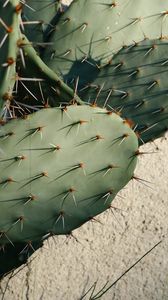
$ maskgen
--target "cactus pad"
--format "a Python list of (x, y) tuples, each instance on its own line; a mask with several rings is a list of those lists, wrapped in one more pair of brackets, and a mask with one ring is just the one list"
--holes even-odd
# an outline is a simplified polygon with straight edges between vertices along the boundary
[(61, 0), (49, 0), (45, 1), (37, 0), (36, 1), (32, 0), (27, 0), (24, 6), (23, 11), (23, 17), (25, 29), (25, 33), (31, 42), (33, 42), (37, 45), (39, 45), (43, 46), (44, 41), (46, 38), (47, 34), (49, 34), (53, 29), (55, 23), (55, 19), (59, 18), (58, 17), (58, 14), (61, 14), (63, 7), (60, 1)]
[[(134, 41), (137, 42), (141, 41), (145, 38), (154, 39), (163, 36), (167, 36), (168, 30), (167, 31), (168, 20), (167, 16), (168, 10), (168, 1), (153, 0), (152, 2), (144, 0), (132, 1), (119, 0), (115, 1), (109, 0), (99, 0), (95, 1), (85, 0), (79, 0), (77, 1), (73, 1), (70, 7), (60, 19), (53, 32), (49, 41), (51, 44), (46, 49), (44, 53), (44, 60), (48, 65), (51, 68), (60, 72), (60, 76), (63, 76), (65, 80), (71, 75), (77, 73), (83, 62), (89, 63), (87, 65), (101, 66), (109, 61), (114, 53), (116, 53), (121, 49), (123, 45), (131, 45)], [(81, 63), (76, 64), (76, 60)]]
[(27, 117), (23, 120), (13, 120), (1, 127), (0, 138), (1, 143), (0, 150), (0, 168), (1, 172), (0, 189), (0, 245), (18, 242), (28, 242), (37, 241), (50, 234), (67, 234), (110, 207), (111, 202), (123, 186), (132, 178), (138, 154), (138, 144), (136, 136), (127, 123), (116, 114), (103, 109), (87, 106), (72, 105), (64, 108), (44, 109)]
[(141, 143), (150, 141), (165, 134), (168, 128), (168, 99), (167, 95), (168, 91), (167, 85), (168, 69), (168, 58), (167, 51), (168, 43), (166, 39), (152, 40), (147, 39), (139, 43), (135, 43), (131, 46), (125, 47), (116, 55), (112, 59), (111, 63), (100, 69), (95, 80), (90, 83), (92, 84), (86, 83), (86, 76), (83, 80), (83, 87), (80, 92), (85, 101), (96, 103), (100, 106), (106, 107), (109, 109), (120, 111), (122, 117), (130, 119), (133, 121), (134, 126), (140, 135)]

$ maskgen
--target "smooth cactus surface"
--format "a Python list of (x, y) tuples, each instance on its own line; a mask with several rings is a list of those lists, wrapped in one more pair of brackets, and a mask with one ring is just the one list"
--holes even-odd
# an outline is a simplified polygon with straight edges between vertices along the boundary
[(87, 221), (110, 207), (111, 202), (123, 186), (132, 178), (138, 154), (138, 144), (136, 135), (124, 121), (119, 116), (104, 109), (87, 106), (79, 106), (73, 105), (63, 109), (54, 108), (42, 110), (29, 116), (24, 120), (13, 120), (1, 128), (0, 138), (1, 142), (0, 167), (1, 171), (0, 194), (0, 225), (1, 231), (0, 244), (35, 241), (50, 233), (57, 234), (67, 234)]

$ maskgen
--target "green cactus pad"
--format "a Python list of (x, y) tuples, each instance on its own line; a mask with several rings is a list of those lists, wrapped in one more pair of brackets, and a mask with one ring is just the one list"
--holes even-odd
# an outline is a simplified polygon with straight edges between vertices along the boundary
[(153, 39), (168, 35), (168, 20), (167, 16), (168, 12), (168, 5), (167, 1), (155, 0), (149, 1), (143, 0), (131, 1), (119, 0), (115, 1), (109, 0), (99, 0), (95, 1), (87, 0), (78, 0), (73, 2), (67, 11), (60, 19), (50, 39), (51, 45), (47, 47), (44, 53), (44, 60), (52, 70), (58, 70), (66, 81), (71, 77), (80, 76), (82, 72), (82, 64), (86, 63), (95, 67), (105, 64), (111, 59), (112, 55), (120, 50), (123, 45), (130, 45), (134, 42), (142, 41), (145, 37)]
[(100, 106), (106, 107), (109, 109), (120, 111), (122, 117), (127, 118), (132, 120), (137, 131), (140, 135), (140, 143), (147, 142), (164, 135), (168, 128), (168, 99), (167, 95), (168, 91), (167, 81), (168, 73), (168, 55), (167, 53), (168, 43), (166, 39), (152, 40), (147, 39), (139, 43), (135, 43), (131, 46), (125, 47), (116, 55), (112, 59), (111, 63), (100, 69), (95, 80), (93, 79), (92, 84), (83, 82), (84, 85), (80, 92), (83, 99), (92, 103), (96, 102)]
[(45, 40), (47, 35), (53, 30), (55, 24), (55, 20), (56, 18), (57, 20), (59, 12), (61, 14), (63, 7), (60, 1), (61, 0), (49, 0), (45, 1), (37, 0), (36, 1), (32, 0), (27, 0), (25, 6), (24, 4), (23, 13), (23, 17), (25, 29), (25, 33), (27, 37), (28, 37), (30, 41), (43, 46), (44, 40)]
[(116, 114), (100, 108), (73, 105), (65, 108), (44, 109), (22, 120), (13, 120), (1, 127), (0, 136), (0, 223), (0, 242), (1, 246), (7, 243), (36, 241), (50, 234), (67, 234), (84, 223), (92, 219), (97, 215), (109, 208), (112, 201), (119, 191), (132, 178), (138, 155), (138, 142), (135, 134), (126, 122)]
[(17, 54), (19, 50), (18, 43), (20, 36), (20, 31), (19, 26), (21, 9), (22, 7), (19, 0), (12, 0), (8, 1), (1, 1), (0, 6), (0, 80), (1, 78), (0, 85), (0, 118), (2, 115), (6, 117), (8, 113), (8, 108), (10, 104), (10, 100), (12, 99), (12, 93), (16, 78), (16, 60)]

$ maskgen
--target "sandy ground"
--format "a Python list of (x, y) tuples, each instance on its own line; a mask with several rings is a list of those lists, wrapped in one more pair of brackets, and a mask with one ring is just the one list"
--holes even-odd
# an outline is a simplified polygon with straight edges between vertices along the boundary
[[(113, 210), (103, 214), (98, 218), (102, 224), (95, 222), (90, 222), (74, 232), (76, 239), (63, 237), (57, 237), (48, 241), (42, 249), (34, 254), (32, 263), (10, 280), (4, 299), (5, 300), (79, 300), (84, 292), (96, 281), (98, 281), (96, 290), (98, 290), (109, 280), (110, 284), (118, 277), (157, 242), (162, 240), (161, 244), (146, 257), (113, 287), (102, 299), (105, 300), (146, 300), (168, 300), (168, 241), (167, 237), (168, 227), (168, 199), (167, 195), (168, 189), (167, 183), (168, 169), (167, 140), (156, 140), (156, 142), (160, 150), (155, 151), (156, 147), (153, 145), (145, 145), (141, 150), (148, 152), (157, 152), (152, 154), (146, 154), (140, 158), (136, 171), (136, 175), (150, 182), (148, 187), (141, 183), (137, 182), (131, 182), (120, 194), (123, 198), (117, 196), (113, 203), (119, 210)], [(2, 287), (4, 290), (7, 279), (2, 282)]]

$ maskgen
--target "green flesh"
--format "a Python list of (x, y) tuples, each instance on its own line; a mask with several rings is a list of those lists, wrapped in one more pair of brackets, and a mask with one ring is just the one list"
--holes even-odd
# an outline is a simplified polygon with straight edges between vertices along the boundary
[(131, 45), (132, 43), (142, 41), (146, 37), (150, 39), (158, 38), (162, 36), (167, 36), (168, 30), (167, 31), (168, 20), (167, 15), (168, 1), (153, 0), (152, 2), (144, 0), (117, 0), (119, 1), (103, 0), (94, 1), (86, 0), (79, 0), (77, 1), (73, 1), (70, 7), (60, 19), (51, 36), (49, 41), (51, 44), (45, 49), (43, 58), (50, 68), (57, 71), (66, 81), (70, 77), (75, 77), (72, 75), (78, 73), (77, 69), (79, 64), (81, 65), (84, 60), (90, 64), (101, 65), (108, 62), (114, 54), (120, 50), (125, 45)]
[(1, 235), (0, 244), (20, 242), (37, 241), (50, 232), (54, 234), (67, 234), (87, 221), (109, 208), (111, 202), (119, 191), (132, 178), (137, 158), (136, 152), (138, 148), (137, 137), (127, 124), (116, 114), (108, 114), (106, 110), (87, 106), (78, 106), (74, 105), (62, 110), (58, 108), (46, 109), (29, 116), (26, 120), (13, 120), (1, 128), (0, 137), (1, 142), (0, 155), (1, 180), (0, 185), (0, 225)]
[(145, 40), (142, 42), (137, 44), (133, 44), (132, 47), (125, 47), (113, 58), (112, 62), (98, 71), (97, 76), (90, 84), (85, 82), (79, 93), (82, 98), (83, 99), (92, 103), (96, 101), (99, 106), (106, 107), (109, 109), (120, 111), (123, 118), (131, 119), (136, 127), (136, 131), (140, 133), (140, 143), (147, 142), (164, 135), (168, 128), (168, 87), (167, 83), (168, 71), (168, 55), (167, 53), (168, 43), (165, 39), (159, 40)]
[(32, 0), (27, 0), (23, 10), (23, 18), (25, 22), (25, 34), (29, 40), (37, 45), (39, 45), (43, 46), (44, 41), (47, 39), (47, 35), (52, 31), (57, 19), (59, 14), (62, 13), (63, 8), (62, 5), (59, 0), (49, 0), (45, 1), (37, 0), (36, 1)]

